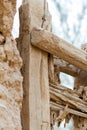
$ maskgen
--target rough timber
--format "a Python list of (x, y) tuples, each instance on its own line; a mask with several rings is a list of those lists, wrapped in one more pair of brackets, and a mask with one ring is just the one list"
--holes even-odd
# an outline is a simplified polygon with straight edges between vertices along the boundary
[[(87, 130), (87, 52), (87, 44), (82, 45), (81, 50), (74, 47), (62, 39), (52, 34), (51, 30), (51, 17), (48, 10), (48, 6), (46, 0), (23, 0), (22, 5), (19, 10), (20, 14), (20, 33), (19, 37), (16, 42), (12, 36), (11, 31), (12, 31), (13, 21), (16, 9), (16, 0), (1, 0), (0, 3), (0, 130), (53, 130), (53, 126), (55, 122), (59, 125), (65, 118), (65, 122), (64, 127), (68, 123), (72, 116), (74, 123), (74, 130)], [(61, 85), (60, 73), (61, 71), (75, 77), (74, 86), (74, 90), (71, 90)], [(23, 67), (22, 64), (22, 58), (23, 60)], [(22, 76), (21, 73), (21, 67), (22, 69)]]

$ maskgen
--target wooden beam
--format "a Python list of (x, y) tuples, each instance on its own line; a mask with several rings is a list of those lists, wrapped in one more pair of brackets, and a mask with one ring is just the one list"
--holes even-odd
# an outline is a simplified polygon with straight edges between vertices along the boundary
[(87, 72), (87, 54), (83, 51), (79, 49), (78, 49), (72, 45), (67, 42), (63, 40), (57, 36), (53, 34), (52, 33), (45, 30), (41, 29), (34, 28), (32, 31), (31, 35), (31, 39), (32, 45), (33, 45), (43, 50), (56, 56), (60, 58), (61, 58), (66, 61)]
[[(30, 36), (32, 28), (35, 26), (36, 27), (41, 27), (41, 26), (45, 29), (49, 30), (50, 32), (50, 27), (51, 23), (50, 16), (48, 12), (47, 5), (46, 1), (42, 0), (23, 0), (23, 3), (21, 7), (20, 8), (20, 26), (19, 47), (21, 52), (22, 60), (23, 58), (23, 63), (22, 72), (24, 80), (23, 81), (24, 95), (22, 107), (22, 113), (21, 111), (22, 119), (22, 130), (50, 130), (50, 112), (49, 93), (49, 88), (48, 69), (48, 53), (41, 50), (31, 45), (31, 36)], [(44, 15), (44, 19), (43, 17)], [(44, 20), (45, 18), (45, 22)]]
[(87, 102), (83, 101), (80, 97), (79, 99), (79, 96), (76, 92), (75, 90), (71, 90), (67, 88), (64, 88), (62, 85), (62, 87), (58, 85), (56, 88), (55, 85), (50, 84), (50, 96), (51, 100), (52, 100), (59, 103), (59, 104), (63, 104), (64, 105), (68, 104), (69, 107), (75, 110), (80, 111), (87, 114)]
[(52, 82), (53, 84), (54, 80), (54, 62), (53, 55), (49, 54), (48, 59), (48, 70), (49, 74), (48, 72), (49, 76), (49, 82)]
[(61, 91), (66, 91), (73, 95), (74, 96), (75, 94), (76, 97), (80, 97), (80, 93), (79, 95), (78, 91), (70, 89), (71, 88), (68, 88), (65, 86), (59, 84), (57, 85), (50, 83), (49, 82), (50, 87), (57, 89)]
[(65, 73), (72, 76), (77, 77), (78, 75), (79, 69), (74, 66), (71, 64), (70, 64), (62, 59), (58, 58), (59, 57), (54, 56), (54, 67), (58, 68), (58, 71)]
[[(82, 117), (87, 118), (87, 114), (73, 109), (69, 108), (67, 108), (67, 112), (68, 112), (74, 115)], [(63, 105), (61, 105), (52, 101), (50, 103), (51, 110), (60, 111), (58, 110), (62, 110), (66, 107)]]

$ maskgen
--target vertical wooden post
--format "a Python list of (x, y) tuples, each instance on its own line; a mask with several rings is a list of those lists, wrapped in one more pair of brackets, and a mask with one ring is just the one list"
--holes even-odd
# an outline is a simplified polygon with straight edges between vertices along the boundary
[(31, 32), (33, 27), (42, 27), (48, 30), (52, 29), (51, 28), (50, 20), (50, 16), (47, 9), (47, 2), (46, 4), (45, 0), (24, 0), (22, 5), (20, 8), (20, 35), (19, 39), (21, 56), (22, 56), (23, 60), (23, 66), (22, 71), (24, 79), (24, 85), (23, 83), (24, 89), (24, 96), (22, 112), (22, 124), (23, 130), (50, 130), (50, 113), (49, 94), (49, 90), (48, 71), (48, 55), (46, 52), (42, 52), (42, 51), (38, 49), (33, 47), (31, 44)]

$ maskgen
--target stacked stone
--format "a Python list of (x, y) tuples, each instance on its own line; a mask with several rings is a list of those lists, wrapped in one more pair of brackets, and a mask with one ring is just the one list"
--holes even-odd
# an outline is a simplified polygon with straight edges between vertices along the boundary
[(21, 74), (20, 70), (22, 66), (22, 60), (20, 56), (17, 48), (17, 44), (15, 40), (14, 39), (11, 34), (13, 23), (14, 16), (16, 11), (16, 0), (0, 0), (0, 130), (2, 129), (5, 130), (21, 130), (21, 119), (20, 115), (22, 104), (23, 93), (22, 86), (22, 82), (23, 78)]

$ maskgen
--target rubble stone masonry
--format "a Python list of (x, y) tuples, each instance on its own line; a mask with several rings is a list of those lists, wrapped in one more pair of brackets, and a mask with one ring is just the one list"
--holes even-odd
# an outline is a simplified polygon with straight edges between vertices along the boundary
[(16, 0), (0, 0), (0, 130), (20, 130), (22, 129), (21, 124), (21, 113), (22, 103), (23, 93), (22, 84), (23, 78), (21, 74), (20, 70), (22, 66), (22, 60), (19, 54), (19, 52), (17, 48), (17, 44), (13, 37), (11, 33), (13, 24), (14, 17), (16, 10)]

